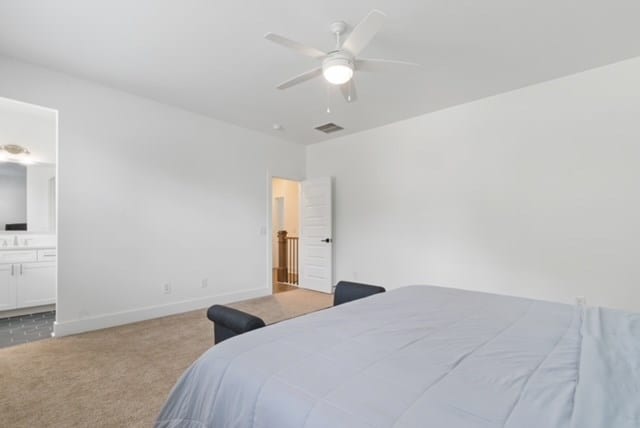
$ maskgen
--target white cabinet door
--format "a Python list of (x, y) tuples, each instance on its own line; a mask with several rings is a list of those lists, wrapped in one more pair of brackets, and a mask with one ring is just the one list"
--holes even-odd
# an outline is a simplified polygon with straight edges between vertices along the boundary
[(24, 263), (17, 266), (18, 279), (16, 284), (17, 308), (25, 307), (52, 304), (56, 302), (56, 263)]
[(16, 308), (15, 285), (15, 281), (16, 265), (10, 264), (0, 264), (0, 311), (14, 309)]
[(302, 181), (302, 186), (300, 252), (300, 266), (301, 272), (300, 287), (327, 293), (332, 293), (332, 178), (326, 177)]

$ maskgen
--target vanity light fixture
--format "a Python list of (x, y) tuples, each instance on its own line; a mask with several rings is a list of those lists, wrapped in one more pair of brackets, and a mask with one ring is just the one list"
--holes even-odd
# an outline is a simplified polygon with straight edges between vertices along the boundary
[(0, 145), (0, 161), (9, 162), (15, 162), (27, 165), (35, 163), (30, 157), (30, 151), (26, 148), (22, 146), (13, 144), (9, 144), (5, 145)]

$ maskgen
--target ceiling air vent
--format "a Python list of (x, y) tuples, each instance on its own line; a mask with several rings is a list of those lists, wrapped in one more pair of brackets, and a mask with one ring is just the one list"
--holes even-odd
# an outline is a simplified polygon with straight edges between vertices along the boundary
[(329, 123), (322, 125), (315, 128), (317, 130), (323, 132), (327, 134), (342, 130), (344, 129), (344, 128), (333, 123)]

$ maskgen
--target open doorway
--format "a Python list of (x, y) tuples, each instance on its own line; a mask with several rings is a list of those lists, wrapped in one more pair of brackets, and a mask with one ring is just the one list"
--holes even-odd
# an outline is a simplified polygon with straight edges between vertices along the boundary
[(272, 293), (277, 293), (296, 289), (299, 285), (299, 244), (300, 222), (300, 182), (281, 178), (272, 178), (272, 229)]
[(57, 295), (57, 127), (58, 114), (55, 110), (0, 97), (0, 348), (43, 339), (51, 336), (56, 315)]

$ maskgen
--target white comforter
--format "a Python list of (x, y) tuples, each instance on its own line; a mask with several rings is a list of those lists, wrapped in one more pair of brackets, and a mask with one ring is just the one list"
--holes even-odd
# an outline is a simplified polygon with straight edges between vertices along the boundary
[(157, 421), (157, 427), (249, 427), (272, 428), (301, 427), (476, 427), (537, 428), (640, 427), (640, 316), (611, 311), (589, 310), (565, 305), (504, 296), (427, 286), (415, 286), (402, 288), (263, 328), (231, 339), (213, 347), (191, 366), (174, 388)]

